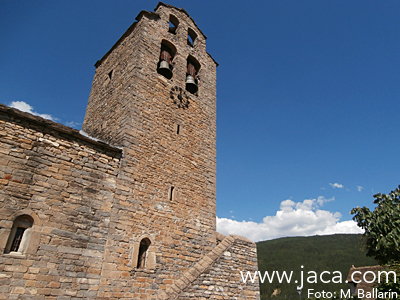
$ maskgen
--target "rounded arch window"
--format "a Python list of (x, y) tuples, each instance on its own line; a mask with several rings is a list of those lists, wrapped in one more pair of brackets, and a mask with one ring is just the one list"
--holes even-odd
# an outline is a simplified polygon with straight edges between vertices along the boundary
[(138, 254), (137, 267), (138, 269), (142, 269), (146, 267), (146, 262), (148, 250), (150, 246), (151, 242), (148, 238), (143, 238), (140, 242)]
[(16, 252), (21, 253), (25, 250), (29, 233), (34, 221), (32, 217), (28, 215), (21, 215), (16, 218), (13, 223), (9, 237), (5, 248), (4, 253)]

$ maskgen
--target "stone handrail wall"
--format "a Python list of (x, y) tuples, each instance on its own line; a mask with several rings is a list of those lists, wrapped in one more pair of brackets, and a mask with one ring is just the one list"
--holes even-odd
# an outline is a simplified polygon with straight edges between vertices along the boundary
[[(181, 295), (183, 291), (191, 286), (195, 281), (199, 279), (202, 274), (211, 269), (216, 261), (224, 256), (224, 253), (232, 248), (235, 244), (239, 244), (244, 243), (252, 247), (256, 247), (254, 243), (246, 238), (241, 236), (233, 235), (225, 236), (221, 234), (217, 233), (217, 241), (220, 240), (222, 241), (211, 251), (192, 267), (186, 272), (182, 275), (180, 279), (174, 282), (166, 291), (159, 294), (157, 298), (158, 300), (177, 299)], [(224, 272), (230, 271), (225, 269)], [(232, 278), (234, 275), (232, 271)], [(258, 281), (257, 284), (258, 287)]]

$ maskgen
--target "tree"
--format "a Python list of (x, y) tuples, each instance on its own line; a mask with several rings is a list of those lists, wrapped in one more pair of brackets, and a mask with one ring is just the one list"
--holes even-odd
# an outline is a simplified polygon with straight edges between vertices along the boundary
[(400, 256), (400, 186), (388, 194), (389, 195), (379, 193), (373, 196), (376, 199), (372, 202), (378, 205), (377, 206), (372, 213), (367, 207), (361, 207), (353, 208), (351, 213), (356, 215), (352, 218), (357, 221), (359, 227), (365, 230), (364, 236), (366, 237), (367, 256), (373, 257), (382, 265), (395, 263), (399, 260)]
[(359, 207), (352, 209), (351, 213), (356, 215), (352, 218), (357, 221), (359, 227), (363, 228), (365, 231), (364, 235), (366, 238), (367, 256), (372, 256), (383, 266), (386, 271), (394, 271), (397, 277), (390, 276), (389, 280), (384, 280), (376, 286), (380, 292), (385, 292), (390, 291), (400, 293), (400, 287), (398, 284), (398, 280), (400, 273), (400, 249), (399, 245), (400, 235), (400, 186), (387, 195), (379, 193), (373, 196), (375, 198), (374, 202), (377, 206), (372, 213), (367, 207)]

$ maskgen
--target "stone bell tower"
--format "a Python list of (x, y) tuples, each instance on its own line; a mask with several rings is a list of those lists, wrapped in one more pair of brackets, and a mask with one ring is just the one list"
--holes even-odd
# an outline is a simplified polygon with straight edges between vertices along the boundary
[[(118, 178), (116, 201), (110, 225), (124, 237), (121, 241), (113, 241), (113, 246), (109, 250), (109, 260), (117, 264), (125, 260), (135, 267), (139, 266), (135, 254), (149, 246), (147, 261), (151, 270), (154, 265), (161, 272), (168, 272), (172, 279), (216, 246), (216, 62), (206, 51), (206, 37), (185, 10), (159, 3), (154, 12), (143, 11), (138, 15), (137, 20), (107, 53), (95, 64), (96, 69), (83, 126), (83, 131), (95, 138), (123, 148), (123, 160)], [(127, 249), (126, 243), (137, 244), (133, 254), (126, 251), (113, 257), (116, 248)]]
[(253, 270), (257, 265), (255, 245), (248, 240), (237, 236), (224, 237), (216, 232), (216, 68), (218, 64), (206, 51), (206, 37), (186, 11), (159, 2), (154, 12), (141, 11), (135, 22), (103, 58), (96, 63), (96, 71), (84, 121), (83, 130), (91, 136), (122, 148), (123, 156), (117, 180), (116, 191), (110, 222), (110, 237), (107, 244), (99, 296), (110, 295), (109, 279), (114, 277), (113, 282), (123, 285), (126, 274), (121, 266), (127, 266), (131, 277), (138, 286), (135, 294), (137, 298), (150, 299), (153, 290), (159, 299), (190, 299), (204, 295), (239, 296), (243, 299), (258, 299), (258, 283), (240, 287), (239, 270)]

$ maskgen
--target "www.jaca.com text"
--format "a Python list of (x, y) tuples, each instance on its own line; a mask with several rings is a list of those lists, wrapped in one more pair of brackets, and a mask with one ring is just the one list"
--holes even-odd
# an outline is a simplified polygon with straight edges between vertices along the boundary
[[(291, 283), (292, 281), (293, 271), (288, 272), (284, 271), (280, 272), (276, 271), (265, 271), (263, 275), (260, 271), (250, 272), (251, 271), (244, 272), (240, 271), (241, 278), (244, 283), (248, 281), (253, 283), (259, 279), (261, 283), (267, 282), (272, 283), (276, 280), (280, 283)], [(314, 271), (308, 271), (305, 279), (304, 271), (300, 271), (300, 283), (297, 279), (293, 283), (300, 284), (299, 289), (303, 288), (304, 279), (310, 284), (319, 282), (324, 283), (342, 283), (343, 279), (342, 275), (340, 271), (324, 271), (319, 274)], [(352, 272), (351, 278), (352, 282), (357, 283), (363, 282), (370, 283), (378, 282), (379, 283), (384, 282), (388, 283), (390, 273), (394, 278), (394, 283), (398, 282), (397, 281), (396, 274), (394, 271), (379, 271), (378, 274), (371, 271), (368, 271), (363, 273), (362, 280), (357, 280), (353, 278), (353, 277), (356, 272)], [(371, 275), (373, 276), (367, 279), (367, 275)], [(305, 266), (301, 266), (302, 269)]]

